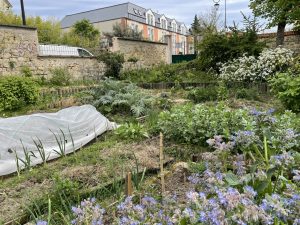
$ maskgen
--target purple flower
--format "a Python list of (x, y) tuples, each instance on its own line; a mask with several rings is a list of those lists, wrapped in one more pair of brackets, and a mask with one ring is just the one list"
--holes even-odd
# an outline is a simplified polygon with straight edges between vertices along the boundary
[(36, 225), (46, 225), (49, 224), (45, 221), (37, 221)]

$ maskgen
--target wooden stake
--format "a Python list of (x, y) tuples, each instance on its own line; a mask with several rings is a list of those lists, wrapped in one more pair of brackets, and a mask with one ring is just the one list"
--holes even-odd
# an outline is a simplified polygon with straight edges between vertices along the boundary
[(163, 145), (163, 135), (164, 134), (160, 133), (160, 169), (161, 181), (162, 195), (163, 195), (165, 191), (165, 187), (164, 172), (164, 167), (163, 169), (164, 164), (164, 160)]
[(128, 196), (132, 196), (133, 192), (132, 181), (132, 176), (131, 172), (128, 172), (126, 177), (125, 184), (125, 195)]

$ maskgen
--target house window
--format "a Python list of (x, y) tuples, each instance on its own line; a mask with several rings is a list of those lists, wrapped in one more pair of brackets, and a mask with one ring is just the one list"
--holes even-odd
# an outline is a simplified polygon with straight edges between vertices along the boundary
[(163, 29), (167, 29), (167, 21), (165, 19), (161, 19), (161, 28)]
[(152, 41), (154, 40), (154, 29), (149, 27), (148, 30), (148, 39)]
[(147, 12), (149, 13), (146, 13), (146, 23), (150, 25), (155, 26), (155, 21), (154, 16), (151, 12)]
[(172, 22), (172, 30), (173, 32), (177, 32), (177, 24), (174, 22)]

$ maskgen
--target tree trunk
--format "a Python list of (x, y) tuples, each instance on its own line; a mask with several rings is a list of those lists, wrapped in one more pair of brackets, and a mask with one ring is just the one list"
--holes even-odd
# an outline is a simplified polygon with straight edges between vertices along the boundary
[(286, 25), (286, 21), (282, 21), (284, 22), (279, 22), (278, 25), (277, 35), (276, 42), (276, 46), (283, 45), (284, 43), (284, 34)]

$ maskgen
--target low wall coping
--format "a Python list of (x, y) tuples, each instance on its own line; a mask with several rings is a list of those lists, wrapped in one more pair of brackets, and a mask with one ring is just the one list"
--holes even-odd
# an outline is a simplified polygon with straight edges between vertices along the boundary
[(33, 30), (37, 30), (37, 28), (28, 26), (18, 25), (12, 25), (4, 24), (0, 24), (0, 30), (1, 28), (5, 28), (20, 29)]
[(119, 37), (117, 37), (117, 39), (122, 40), (137, 42), (143, 42), (153, 44), (167, 45), (169, 44), (161, 42), (157, 42), (146, 40), (141, 40), (129, 38)]
[[(277, 35), (277, 33), (261, 33), (263, 34), (258, 34), (258, 37), (261, 38), (265, 38), (276, 37)], [(298, 31), (287, 31), (289, 32), (285, 32), (284, 34), (285, 38), (287, 36), (295, 36), (300, 35), (300, 32)]]

